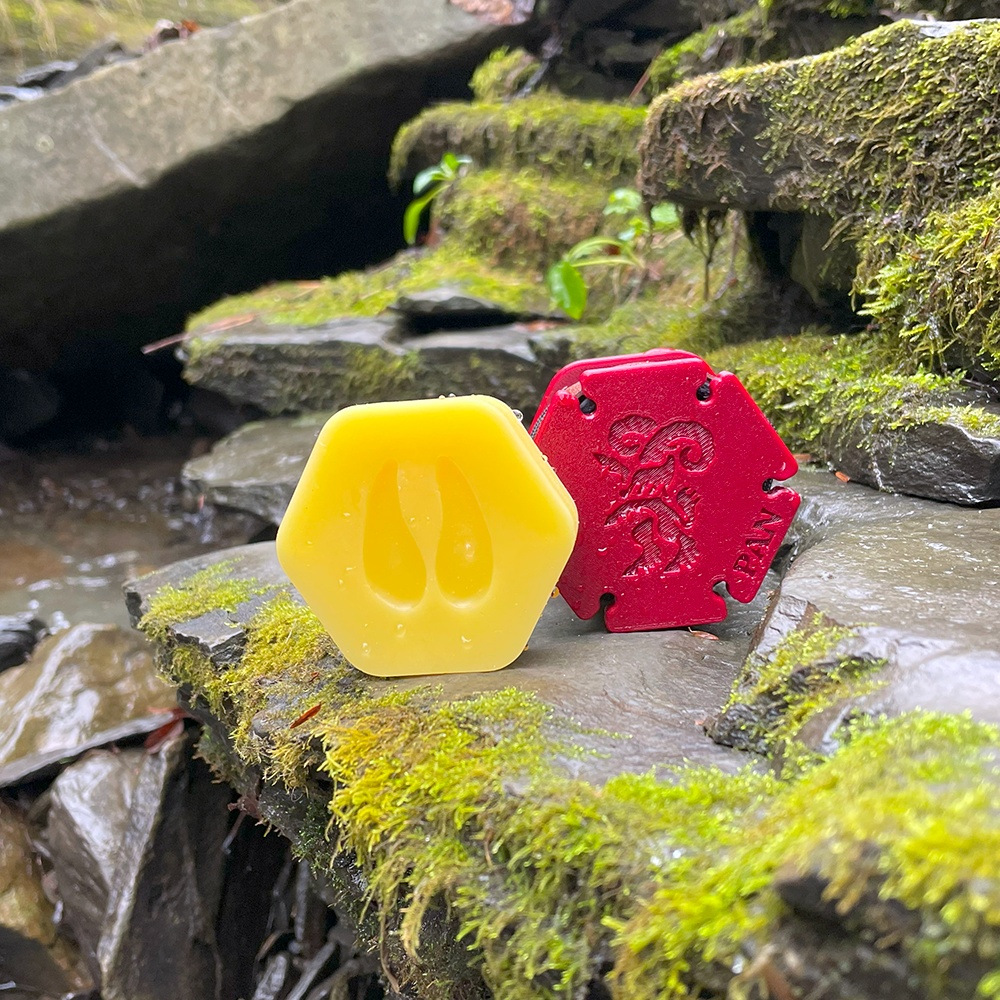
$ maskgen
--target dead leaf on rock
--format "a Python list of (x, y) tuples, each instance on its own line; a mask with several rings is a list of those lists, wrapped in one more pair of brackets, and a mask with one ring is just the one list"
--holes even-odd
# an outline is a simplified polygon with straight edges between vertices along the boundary
[(516, 25), (524, 23), (531, 16), (534, 6), (534, 0), (451, 0), (449, 1), (467, 12), (497, 25)]

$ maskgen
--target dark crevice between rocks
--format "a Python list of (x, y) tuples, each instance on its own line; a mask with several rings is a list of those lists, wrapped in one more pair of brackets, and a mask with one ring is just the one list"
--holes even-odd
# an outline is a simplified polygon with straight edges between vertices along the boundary
[(0, 397), (0, 440), (30, 444), (77, 427), (83, 432), (112, 432), (127, 423), (143, 434), (166, 428), (188, 396), (169, 347), (144, 356), (141, 347), (180, 334), (189, 314), (225, 295), (249, 290), (271, 280), (316, 278), (383, 261), (403, 245), (401, 219), (409, 194), (391, 191), (386, 178), (391, 142), (399, 126), (434, 101), (469, 97), (467, 82), (474, 67), (505, 35), (501, 33), (456, 48), (434, 65), (416, 62), (378, 68), (295, 105), (278, 121), (241, 140), (197, 156), (146, 188), (134, 188), (30, 224), (0, 232), (0, 342), (4, 348), (0, 379), (18, 389)]

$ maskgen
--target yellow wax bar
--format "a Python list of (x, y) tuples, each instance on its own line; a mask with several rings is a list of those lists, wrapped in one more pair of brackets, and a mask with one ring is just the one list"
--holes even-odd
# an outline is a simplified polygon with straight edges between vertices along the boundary
[(577, 513), (573, 500), (508, 406), (485, 395), (353, 406), (335, 413), (320, 434), (277, 534), (277, 554), (282, 567), (349, 661), (368, 674), (387, 676), (498, 670), (519, 656), (573, 548), (577, 532)]

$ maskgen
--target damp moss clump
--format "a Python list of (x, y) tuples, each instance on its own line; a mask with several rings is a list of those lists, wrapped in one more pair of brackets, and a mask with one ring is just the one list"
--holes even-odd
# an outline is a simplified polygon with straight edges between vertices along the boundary
[(515, 171), (487, 169), (471, 173), (458, 181), (435, 208), (434, 221), (446, 235), (447, 242), (473, 258), (494, 267), (540, 273), (579, 241), (599, 233), (605, 218), (603, 214), (609, 191), (607, 186), (592, 180), (575, 177), (554, 177), (534, 167)]
[(475, 69), (469, 83), (475, 101), (479, 103), (496, 104), (513, 98), (519, 90), (529, 83), (540, 67), (538, 60), (523, 49), (517, 48), (512, 50), (504, 46), (493, 51), (482, 64)]
[(637, 141), (645, 119), (645, 109), (628, 105), (577, 100), (542, 91), (507, 103), (447, 103), (428, 109), (403, 127), (395, 137), (389, 176), (395, 183), (438, 161), (447, 151), (469, 155), (477, 166), (516, 170), (528, 166), (562, 176), (588, 176), (609, 183), (631, 183), (638, 167)]
[(861, 262), (855, 288), (864, 298), (863, 314), (874, 317), (898, 354), (909, 354), (927, 365), (947, 366), (949, 358), (958, 355), (959, 362), (977, 360), (994, 373), (1000, 369), (1000, 191), (994, 187), (989, 193), (962, 202), (948, 210), (931, 212), (917, 229), (888, 225), (871, 225), (861, 242)]
[(194, 574), (178, 586), (168, 585), (158, 590), (140, 624), (141, 629), (152, 639), (161, 643), (167, 641), (171, 629), (177, 622), (186, 622), (214, 611), (233, 612), (253, 597), (266, 593), (274, 587), (260, 584), (256, 579), (239, 577), (233, 573), (235, 560), (226, 560), (210, 566)]
[(653, 202), (692, 185), (706, 184), (724, 200), (746, 201), (742, 164), (736, 150), (752, 139), (761, 157), (751, 172), (771, 177), (756, 182), (772, 207), (831, 216), (843, 225), (897, 212), (903, 220), (919, 221), (925, 213), (980, 194), (991, 186), (1000, 161), (1000, 147), (986, 140), (1000, 125), (995, 93), (1000, 81), (1000, 23), (989, 21), (927, 26), (907, 19), (870, 32), (833, 51), (807, 58), (726, 71), (680, 84), (659, 97), (652, 105), (644, 137), (643, 184)]
[[(408, 955), (391, 973), (437, 996), (448, 996), (447, 976), (420, 963), (445, 933), (473, 951), (488, 989), (500, 1000), (568, 999), (596, 986), (638, 1000), (704, 995), (719, 999), (754, 982), (735, 970), (774, 941), (792, 914), (780, 891), (790, 872), (821, 879), (860, 950), (872, 948), (864, 927), (849, 923), (854, 905), (865, 893), (896, 901), (918, 917), (900, 938), (878, 943), (930, 997), (944, 994), (950, 967), (971, 968), (987, 989), (1000, 968), (1000, 882), (995, 863), (1000, 841), (994, 818), (1000, 807), (1000, 730), (965, 719), (921, 714), (851, 726), (842, 746), (829, 760), (779, 775), (689, 768), (621, 775), (599, 787), (574, 777), (563, 762), (589, 753), (586, 735), (531, 693), (512, 688), (464, 699), (448, 699), (431, 686), (410, 689), (366, 678), (344, 663), (310, 612), (287, 592), (266, 596), (245, 627), (245, 652), (239, 664), (206, 664), (191, 693), (214, 706), (243, 761), (261, 768), (266, 778), (328, 808), (329, 827), (301, 831), (300, 847), (319, 868), (352, 856), (359, 870), (353, 906), (377, 911), (372, 943), (383, 955)], [(186, 616), (234, 600), (200, 578), (194, 586), (180, 585), (154, 595), (144, 626), (160, 637), (169, 607)], [(837, 638), (818, 626), (791, 659), (820, 654)], [(244, 595), (261, 586), (246, 579)]]
[(789, 338), (781, 338), (726, 347), (708, 354), (707, 360), (717, 370), (734, 370), (787, 444), (795, 450), (809, 452), (820, 458), (832, 453), (845, 436), (864, 426), (867, 436), (930, 423), (949, 423), (979, 437), (1000, 436), (1000, 414), (980, 406), (963, 404), (963, 384), (959, 373), (946, 376), (921, 371), (897, 375), (883, 366), (891, 347), (878, 337), (864, 334), (835, 336), (813, 331)]
[(722, 22), (710, 25), (692, 34), (661, 52), (650, 65), (649, 80), (653, 95), (659, 95), (681, 81), (729, 67), (741, 66), (749, 62), (756, 62), (759, 50), (767, 35), (767, 3), (759, 2), (746, 10)]
[[(246, 294), (225, 298), (192, 317), (187, 325), (191, 332), (234, 329), (255, 320), (274, 325), (317, 325), (339, 317), (380, 315), (402, 294), (410, 294), (443, 285), (458, 285), (474, 296), (484, 298), (513, 313), (545, 312), (549, 307), (548, 298), (540, 277), (536, 273), (496, 268), (453, 245), (444, 245), (433, 250), (404, 251), (384, 265), (365, 271), (352, 271), (318, 281), (276, 283)], [(198, 352), (197, 337), (191, 337), (186, 343), (186, 350)]]
[[(994, 819), (1000, 806), (1000, 730), (965, 718), (915, 714), (880, 724), (856, 723), (843, 750), (786, 784), (758, 811), (745, 816), (733, 839), (724, 833), (714, 850), (687, 859), (680, 872), (657, 888), (635, 917), (618, 928), (620, 987), (624, 996), (689, 995), (692, 978), (707, 961), (725, 982), (733, 983), (732, 967), (745, 969), (741, 984), (747, 989), (755, 985), (751, 958), (772, 941), (788, 912), (774, 883), (780, 872), (783, 880), (809, 876), (819, 879), (835, 916), (858, 933), (907, 962), (927, 996), (946, 996), (952, 970), (978, 984), (980, 995), (995, 997), (1000, 983), (1000, 887), (996, 862), (1000, 831)], [(867, 927), (860, 904), (864, 897), (896, 901), (913, 914), (893, 942), (875, 920)], [(795, 965), (781, 966), (778, 949), (779, 975), (795, 983)], [(761, 963), (758, 985), (764, 989), (764, 973), (775, 967)], [(903, 974), (898, 989), (914, 988)], [(851, 968), (840, 969), (849, 984)], [(708, 990), (711, 996), (725, 995), (725, 990)]]
[(858, 658), (845, 649), (845, 644), (857, 635), (854, 628), (842, 626), (817, 613), (787, 634), (769, 655), (750, 654), (734, 684), (730, 697), (720, 713), (705, 727), (713, 739), (724, 744), (782, 758), (785, 767), (802, 767), (831, 746), (806, 746), (798, 740), (804, 726), (826, 710), (875, 691), (881, 683), (875, 675), (886, 664), (883, 659)]

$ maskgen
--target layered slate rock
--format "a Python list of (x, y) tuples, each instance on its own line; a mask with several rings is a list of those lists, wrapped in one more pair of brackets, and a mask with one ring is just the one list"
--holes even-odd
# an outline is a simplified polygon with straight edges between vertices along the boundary
[(533, 349), (531, 328), (519, 323), (466, 331), (449, 330), (419, 335), (404, 335), (395, 321), (365, 318), (333, 320), (317, 326), (283, 326), (254, 319), (233, 329), (195, 333), (185, 343), (185, 378), (196, 385), (219, 392), (234, 402), (252, 404), (271, 414), (329, 411), (357, 403), (479, 393), (495, 396), (531, 415), (553, 372), (543, 347), (540, 358)]
[(873, 31), (822, 55), (705, 76), (674, 87), (652, 104), (641, 147), (640, 185), (651, 204), (667, 197), (699, 212), (733, 208), (748, 213), (750, 240), (769, 277), (795, 280), (814, 295), (847, 304), (846, 293), (854, 289), (861, 312), (874, 318), (896, 363), (995, 371), (1000, 363), (1000, 335), (992, 270), (998, 153), (982, 136), (997, 130), (995, 46), (1000, 24), (992, 20), (920, 23), (908, 19)]
[(116, 626), (81, 624), (41, 642), (29, 662), (0, 674), (0, 702), (5, 706), (0, 728), (0, 788), (51, 772), (60, 763), (93, 748), (152, 731), (163, 723), (163, 713), (177, 704), (172, 690), (158, 679), (153, 668), (152, 650), (147, 641)]
[(425, 0), (403, 7), (353, 2), (331, 8), (322, 0), (297, 0), (254, 18), (160, 47), (143, 58), (113, 66), (39, 100), (7, 107), (1, 112), (0, 273), (4, 359), (16, 368), (50, 365), (68, 337), (92, 330), (138, 345), (179, 328), (185, 314), (230, 290), (301, 270), (303, 261), (313, 258), (310, 270), (332, 272), (385, 256), (397, 246), (399, 207), (384, 182), (393, 132), (425, 104), (430, 94), (459, 96), (478, 60), (516, 30), (492, 25), (452, 4)]
[[(128, 586), (129, 611), (158, 642), (186, 703), (207, 725), (199, 752), (327, 878), (326, 898), (357, 921), (360, 939), (378, 953), (387, 976), (409, 994), (429, 1000), (490, 994), (504, 1000), (550, 993), (559, 982), (595, 994), (612, 989), (646, 1000), (681, 982), (690, 993), (722, 993), (765, 974), (741, 964), (768, 944), (766, 982), (783, 984), (790, 996), (828, 988), (860, 1000), (922, 994), (943, 977), (952, 996), (970, 997), (996, 963), (980, 945), (992, 932), (991, 916), (971, 935), (941, 937), (941, 901), (925, 894), (923, 877), (948, 881), (949, 912), (980, 913), (976, 901), (996, 891), (990, 824), (1000, 801), (995, 756), (1000, 730), (962, 718), (909, 716), (864, 730), (827, 762), (779, 779), (760, 768), (731, 773), (741, 755), (707, 750), (699, 735), (704, 705), (719, 697), (761, 613), (758, 604), (713, 630), (607, 635), (597, 622), (577, 623), (557, 599), (548, 606), (523, 656), (503, 672), (376, 682), (352, 669), (282, 577), (269, 543), (178, 564)], [(876, 529), (923, 516), (930, 503), (852, 490), (854, 503), (822, 502), (837, 479), (803, 480), (815, 499), (788, 544), (797, 561), (820, 549), (833, 524)], [(919, 879), (907, 844), (939, 823), (962, 828), (953, 848), (920, 860)], [(983, 875), (971, 882), (969, 843), (984, 844)], [(650, 772), (649, 765), (674, 761), (682, 767)]]
[(177, 734), (152, 752), (143, 748), (92, 754), (69, 766), (54, 781), (43, 839), (63, 907), (62, 916), (101, 986), (102, 996), (150, 1000), (249, 995), (254, 955), (264, 936), (271, 887), (286, 856), (285, 846), (248, 822), (235, 829), (230, 790), (214, 780), (204, 763), (194, 758), (192, 732)]
[[(511, 667), (495, 673), (387, 681), (368, 678), (345, 663), (327, 638), (310, 653), (317, 626), (277, 563), (273, 543), (261, 543), (186, 561), (136, 580), (125, 589), (130, 615), (160, 636), (166, 657), (209, 671), (243, 671), (260, 656), (260, 625), (274, 616), (277, 663), (257, 689), (266, 696), (250, 717), (238, 718), (250, 703), (239, 699), (227, 709), (215, 704), (196, 680), (181, 689), (186, 705), (208, 725), (211, 735), (199, 752), (295, 844), (317, 846), (315, 824), (325, 827), (330, 787), (318, 770), (310, 724), (288, 728), (320, 701), (339, 696), (345, 713), (372, 704), (410, 705), (430, 721), (443, 715), (482, 712), (483, 706), (513, 704), (532, 714), (549, 703), (542, 726), (552, 765), (565, 780), (579, 780), (594, 788), (623, 773), (640, 774), (657, 765), (696, 763), (733, 774), (742, 764), (742, 755), (709, 742), (697, 725), (724, 696), (741, 662), (764, 602), (739, 607), (729, 621), (702, 633), (681, 632), (607, 635), (599, 621), (579, 622), (559, 598), (551, 600), (524, 653)], [(254, 746), (275, 748), (300, 735), (311, 762), (300, 778), (307, 795), (292, 791), (283, 781), (262, 780), (259, 769), (238, 754), (230, 737), (239, 728)], [(331, 901), (361, 922), (362, 938), (373, 943), (379, 926), (366, 902), (367, 880), (345, 853), (328, 870)], [(424, 964), (441, 975), (471, 984), (478, 980), (464, 953), (447, 935), (439, 941), (434, 934), (418, 965), (396, 944), (388, 945), (398, 974), (422, 977)], [(157, 601), (165, 595), (180, 595), (179, 616), (162, 630), (143, 614), (161, 615)], [(514, 770), (507, 795), (527, 795), (532, 775)], [(203, 593), (208, 601), (185, 612), (186, 593)], [(305, 668), (304, 683), (281, 681), (285, 667), (296, 677)], [(512, 723), (497, 715), (493, 740)], [(290, 639), (304, 660), (297, 664), (293, 650), (281, 648)], [(432, 921), (449, 924), (443, 913)], [(466, 725), (481, 725), (472, 714)]]
[(714, 367), (736, 371), (789, 447), (823, 458), (844, 475), (875, 488), (971, 506), (1000, 503), (1000, 408), (995, 391), (987, 386), (975, 386), (958, 375), (941, 376), (926, 371), (908, 375), (883, 370), (878, 362), (890, 349), (884, 338), (862, 334), (836, 337), (809, 335), (748, 343), (719, 350), (708, 356)]
[[(588, 760), (583, 775), (595, 781), (624, 769), (642, 771), (657, 764), (674, 764), (689, 760), (726, 767), (739, 766), (739, 756), (723, 753), (701, 737), (696, 723), (724, 696), (748, 648), (750, 634), (763, 611), (763, 596), (750, 606), (731, 604), (733, 612), (727, 620), (698, 635), (684, 630), (655, 633), (608, 634), (598, 619), (582, 623), (559, 598), (551, 599), (522, 656), (509, 668), (491, 673), (446, 675), (433, 679), (445, 701), (466, 699), (513, 686), (545, 700), (563, 716), (592, 732), (604, 755)], [(288, 594), (296, 606), (303, 604), (277, 562), (273, 543), (259, 543), (189, 560), (164, 568), (128, 585), (125, 598), (136, 622), (149, 608), (149, 600), (165, 586), (180, 587), (195, 574), (221, 565), (232, 580), (253, 581), (252, 593), (232, 611), (216, 610), (170, 626), (169, 641), (179, 647), (190, 646), (217, 665), (238, 663), (245, 650), (246, 626), (276, 594)], [(350, 667), (349, 677), (374, 697), (427, 686), (426, 678), (392, 681), (369, 678)], [(260, 734), (285, 726), (296, 714), (296, 705), (284, 701), (264, 708), (255, 724)]]
[(202, 495), (211, 503), (249, 511), (274, 524), (280, 523), (319, 431), (329, 417), (329, 413), (305, 415), (297, 418), (278, 418), (246, 424), (217, 443), (209, 453), (187, 462), (182, 470), (182, 478), (192, 492)]
[(854, 716), (898, 715), (920, 709), (950, 713), (970, 712), (973, 718), (1000, 724), (1000, 627), (995, 610), (1000, 579), (1000, 510), (968, 510), (902, 497), (883, 497), (873, 504), (869, 490), (820, 473), (803, 472), (794, 482), (805, 482), (807, 501), (789, 539), (794, 556), (752, 645), (750, 656), (726, 709), (706, 727), (712, 736), (725, 744), (763, 750), (788, 738), (824, 754), (837, 745), (839, 727)]

